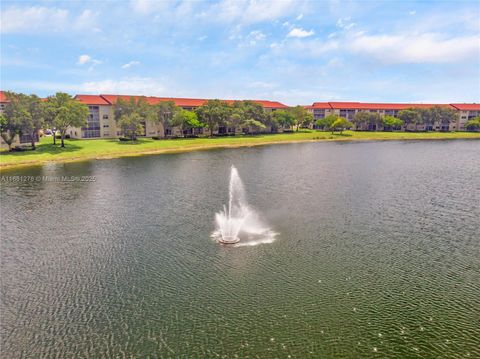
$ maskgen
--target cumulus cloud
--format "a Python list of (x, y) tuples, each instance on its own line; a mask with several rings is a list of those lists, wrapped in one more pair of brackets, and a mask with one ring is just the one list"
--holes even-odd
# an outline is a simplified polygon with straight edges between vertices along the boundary
[(160, 96), (171, 96), (173, 91), (169, 88), (168, 93), (164, 86), (165, 80), (163, 79), (160, 80), (149, 77), (125, 77), (120, 79), (107, 79), (95, 81), (91, 81), (80, 83), (64, 83), (44, 81), (15, 81), (13, 84), (20, 87), (24, 86), (37, 91), (45, 91), (52, 92), (63, 91), (75, 94), (84, 93), (97, 94), (101, 93), (122, 94), (137, 95)]
[(351, 37), (348, 42), (347, 47), (352, 52), (372, 57), (385, 63), (445, 63), (456, 62), (478, 58), (480, 51), (480, 42), (478, 36), (460, 36), (447, 38), (441, 35), (432, 33), (414, 34), (369, 35), (361, 32), (359, 35)]
[(139, 65), (140, 63), (139, 61), (133, 60), (135, 61), (131, 61), (121, 66), (121, 68), (126, 69), (127, 69), (133, 66)]
[(0, 16), (1, 20), (1, 24), (0, 28), (2, 33), (15, 33), (29, 31), (27, 32), (48, 30), (51, 31), (61, 31), (68, 23), (69, 14), (68, 10), (53, 8), (35, 6), (29, 7), (12, 6), (4, 10), (2, 10)]
[(314, 35), (315, 32), (313, 30), (307, 31), (301, 28), (293, 28), (287, 35), (287, 37), (303, 38), (308, 37)]
[(64, 32), (68, 30), (84, 31), (85, 29), (96, 31), (100, 31), (96, 26), (97, 14), (88, 9), (84, 10), (79, 15), (73, 15), (67, 10), (54, 7), (32, 6), (12, 6), (1, 10), (0, 17), (1, 21), (0, 26), (1, 33), (27, 33), (50, 32)]
[(355, 23), (351, 21), (351, 17), (347, 17), (343, 18), (339, 18), (336, 23), (337, 27), (338, 27), (345, 30), (349, 30), (356, 25)]
[(89, 55), (85, 54), (81, 55), (80, 55), (77, 61), (77, 65), (83, 66), (84, 65), (88, 64), (90, 65), (89, 69), (90, 71), (93, 70), (94, 66), (98, 65), (102, 63), (102, 61), (94, 59)]
[(273, 1), (265, 0), (223, 0), (213, 6), (203, 14), (211, 19), (226, 22), (244, 23), (248, 24), (278, 19), (290, 15), (294, 12), (298, 11), (299, 4), (298, 1), (292, 0)]
[(80, 55), (77, 62), (78, 65), (83, 65), (87, 63), (91, 60), (91, 57), (89, 55), (83, 54), (85, 55)]
[(130, 3), (131, 8), (137, 13), (144, 15), (149, 14), (153, 12), (158, 12), (164, 10), (170, 6), (174, 1), (162, 0), (164, 1), (146, 0), (131, 0)]

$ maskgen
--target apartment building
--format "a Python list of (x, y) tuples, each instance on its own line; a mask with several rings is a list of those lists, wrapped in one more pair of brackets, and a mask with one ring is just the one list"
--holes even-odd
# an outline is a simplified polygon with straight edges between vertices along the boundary
[(463, 131), (466, 130), (465, 125), (467, 121), (476, 117), (480, 116), (480, 104), (451, 104), (452, 107), (456, 109), (459, 113), (459, 119), (457, 128), (459, 131)]
[[(431, 125), (421, 124), (423, 125), (409, 125), (402, 130), (455, 131), (464, 131), (466, 122), (470, 119), (480, 115), (480, 104), (412, 104), (390, 103), (372, 103), (350, 102), (316, 102), (309, 106), (304, 107), (311, 112), (316, 120), (324, 118), (329, 115), (335, 115), (343, 117), (351, 121), (357, 112), (363, 111), (379, 113), (382, 116), (390, 115), (396, 117), (401, 110), (412, 108), (430, 108), (437, 106), (454, 109), (458, 113), (458, 117), (457, 121), (450, 123), (448, 127), (439, 123)], [(383, 130), (382, 126), (374, 125), (370, 125), (367, 127), (360, 127), (354, 129), (358, 130)]]
[[(75, 98), (89, 107), (89, 116), (87, 120), (87, 126), (80, 128), (70, 128), (66, 133), (73, 138), (115, 138), (121, 136), (121, 130), (117, 127), (114, 115), (114, 106), (119, 99), (128, 100), (133, 97), (137, 101), (141, 98), (145, 100), (148, 104), (153, 105), (163, 102), (170, 101), (174, 102), (176, 106), (192, 111), (201, 106), (209, 100), (205, 99), (181, 98), (162, 97), (140, 96), (120, 95), (102, 94), (100, 95), (76, 95)], [(157, 136), (163, 138), (165, 134), (175, 136), (182, 136), (181, 130), (177, 128), (170, 128), (164, 129), (162, 124), (148, 121), (142, 123), (144, 131), (140, 136), (152, 137)], [(280, 109), (285, 109), (289, 107), (277, 101), (256, 100), (252, 101), (259, 104), (268, 112), (270, 112)], [(202, 134), (204, 129), (197, 129), (191, 134)], [(224, 133), (229, 130), (225, 128), (219, 128), (217, 133)], [(236, 100), (222, 100), (232, 105)]]

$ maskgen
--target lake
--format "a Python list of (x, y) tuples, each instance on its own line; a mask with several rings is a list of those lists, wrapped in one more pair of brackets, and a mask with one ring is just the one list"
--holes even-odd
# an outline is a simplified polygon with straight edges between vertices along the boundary
[[(451, 358), (480, 357), (480, 141), (438, 141), (319, 143), (290, 144), (50, 165), (2, 172), (1, 195), (1, 285), (2, 289), (1, 350), (3, 358), (158, 358)], [(276, 234), (274, 242), (250, 246), (221, 245), (212, 240), (215, 214), (228, 202), (228, 184), (231, 165), (235, 165), (244, 184), (248, 202)], [(9, 181), (6, 176), (24, 176), (21, 183)]]

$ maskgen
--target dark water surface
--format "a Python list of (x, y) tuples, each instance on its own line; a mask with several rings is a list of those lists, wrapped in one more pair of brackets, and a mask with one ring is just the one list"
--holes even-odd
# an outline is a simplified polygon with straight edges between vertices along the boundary
[[(480, 141), (425, 141), (417, 142), (319, 143), (281, 145), (52, 165), (3, 173), (7, 175), (40, 176), (95, 176), (96, 182), (35, 182), (1, 183), (1, 358), (217, 358), (480, 358)], [(232, 163), (237, 167), (246, 189), (249, 201), (278, 235), (275, 243), (237, 248), (219, 245), (210, 239), (215, 214), (227, 201), (228, 176)]]

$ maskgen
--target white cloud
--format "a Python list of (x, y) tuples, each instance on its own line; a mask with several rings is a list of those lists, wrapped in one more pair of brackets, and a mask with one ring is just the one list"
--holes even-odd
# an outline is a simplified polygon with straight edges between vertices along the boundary
[(85, 54), (81, 55), (80, 55), (77, 61), (77, 65), (81, 65), (82, 66), (88, 64), (90, 65), (88, 69), (88, 71), (93, 71), (94, 67), (102, 63), (102, 61), (94, 59), (89, 55)]
[(355, 23), (351, 21), (351, 17), (346, 17), (344, 18), (340, 18), (338, 19), (336, 24), (337, 26), (338, 27), (342, 29), (348, 30), (350, 29), (356, 25)]
[(158, 12), (166, 9), (174, 2), (166, 0), (160, 1), (161, 0), (154, 1), (156, 0), (131, 0), (130, 5), (135, 12), (140, 14), (145, 15), (155, 12)]
[(270, 47), (274, 59), (280, 59), (285, 57), (294, 56), (317, 58), (321, 58), (330, 52), (338, 50), (342, 44), (337, 40), (331, 40), (325, 41), (311, 38), (313, 39), (294, 39), (280, 43), (272, 43)]
[(119, 80), (106, 79), (104, 80), (84, 82), (79, 84), (69, 83), (63, 83), (44, 81), (18, 81), (12, 82), (13, 86), (26, 87), (32, 90), (53, 92), (62, 91), (68, 92), (72, 94), (83, 94), (81, 93), (98, 94), (102, 93), (109, 94), (122, 94), (135, 95), (158, 96), (172, 96), (175, 92), (170, 89), (167, 91), (164, 86), (165, 81), (147, 77), (126, 77)]
[(347, 40), (347, 46), (352, 52), (372, 57), (385, 63), (448, 63), (461, 62), (465, 60), (478, 58), (480, 51), (480, 42), (478, 36), (462, 36), (447, 38), (438, 34), (429, 33), (419, 34), (372, 35), (362, 33)]
[(88, 29), (88, 30), (92, 30), (95, 32), (101, 32), (100, 28), (98, 27), (97, 26), (98, 14), (91, 11), (91, 10), (87, 9), (83, 11), (82, 11), (78, 17), (72, 22), (72, 26), (74, 30), (80, 31)]
[(272, 20), (291, 15), (294, 11), (296, 12), (301, 4), (294, 0), (271, 1), (267, 0), (223, 0), (214, 5), (207, 11), (203, 15), (211, 21), (217, 19), (222, 22), (231, 22), (248, 24)]
[(416, 11), (412, 10), (414, 11), (410, 11), (409, 14), (409, 15), (414, 16), (412, 15), (416, 15)]
[(140, 62), (135, 60), (133, 61), (131, 61), (121, 66), (122, 69), (127, 69), (133, 66), (140, 65)]
[(248, 37), (253, 40), (258, 41), (265, 39), (266, 35), (262, 33), (262, 32), (258, 30), (254, 30), (253, 32), (252, 30), (248, 36)]
[(89, 93), (105, 93), (120, 94), (143, 95), (155, 96), (156, 95), (166, 95), (166, 90), (161, 84), (161, 82), (149, 77), (131, 77), (129, 78), (125, 78), (121, 80), (113, 80), (109, 79), (100, 81), (94, 81), (82, 83), (79, 87), (81, 91)]
[[(238, 45), (238, 47), (243, 47), (254, 46), (258, 43), (262, 41), (266, 38), (266, 35), (262, 32), (258, 30), (253, 30), (255, 31), (252, 31), (246, 36), (244, 38), (240, 35), (237, 36), (238, 39), (244, 39)], [(235, 38), (235, 37), (230, 37), (230, 39), (234, 40)]]
[(90, 60), (91, 62), (91, 57), (89, 55), (83, 54), (85, 55), (80, 55), (77, 62), (78, 65), (83, 65), (89, 62)]
[(101, 31), (96, 25), (98, 18), (97, 14), (88, 9), (84, 10), (76, 16), (70, 13), (69, 10), (52, 7), (30, 6), (13, 6), (1, 11), (0, 16), (0, 29), (1, 33), (40, 33), (38, 32), (57, 33), (71, 31), (80, 31), (91, 30), (97, 32)]
[(315, 32), (313, 30), (307, 31), (301, 28), (293, 28), (287, 35), (287, 37), (291, 37), (302, 38), (308, 37), (314, 35)]
[(303, 18), (303, 14), (299, 14), (296, 18), (297, 21), (301, 20)]
[(1, 21), (0, 28), (2, 33), (34, 32), (35, 31), (51, 31), (55, 32), (63, 30), (68, 24), (68, 20), (69, 14), (68, 10), (54, 8), (40, 7), (23, 7), (13, 6), (1, 11), (0, 17)]

